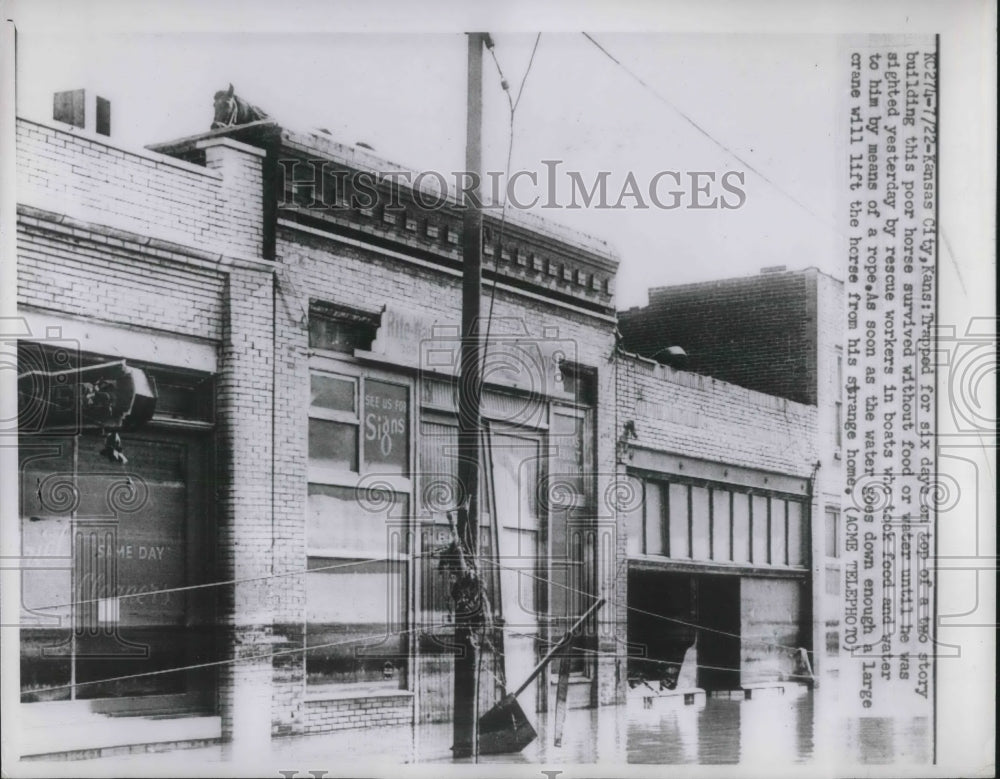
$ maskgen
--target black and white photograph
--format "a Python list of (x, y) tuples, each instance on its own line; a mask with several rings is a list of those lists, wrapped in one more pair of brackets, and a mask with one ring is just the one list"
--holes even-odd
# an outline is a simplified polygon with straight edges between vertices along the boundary
[(2, 4), (0, 51), (0, 646), (3, 776), (546, 776), (995, 776), (996, 622), (996, 5), (985, 1), (869, 2), (383, 3), (13, 1)]

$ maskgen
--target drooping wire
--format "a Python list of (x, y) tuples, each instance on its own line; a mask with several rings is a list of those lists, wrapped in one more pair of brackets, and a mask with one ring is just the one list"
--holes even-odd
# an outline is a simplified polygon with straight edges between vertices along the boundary
[[(575, 646), (573, 651), (579, 651), (601, 657), (617, 658), (619, 654), (615, 652), (579, 646)], [(540, 643), (553, 646), (559, 642), (543, 638), (538, 635), (509, 629), (510, 634), (515, 636), (534, 639)], [(632, 659), (652, 665), (662, 665), (677, 668), (681, 663), (662, 659), (641, 657)], [(736, 672), (741, 672), (742, 668), (723, 666), (718, 666), (699, 663), (694, 663), (695, 667), (703, 669)], [(784, 676), (793, 678), (814, 679), (814, 675), (784, 672)]]
[[(348, 562), (310, 568), (298, 569), (279, 573), (232, 579), (131, 593), (126, 593), (110, 596), (115, 599), (122, 600), (184, 592), (223, 586), (248, 583), (348, 568), (383, 561), (391, 558), (379, 557), (362, 558)], [(66, 603), (31, 606), (29, 611), (40, 611), (73, 607), (106, 601), (108, 598), (91, 598)], [(425, 557), (434, 556), (434, 553), (423, 554), (417, 553), (400, 558), (400, 562)]]
[[(77, 686), (124, 681), (132, 679), (234, 664), (246, 660), (266, 659), (384, 638), (389, 635), (402, 635), (425, 629), (426, 625), (418, 625), (413, 627), (391, 632), (384, 631), (380, 633), (346, 640), (284, 650), (271, 653), (226, 659), (101, 679), (90, 680), (24, 691), (28, 693), (37, 694), (63, 690)], [(800, 652), (800, 648), (757, 639), (746, 638), (740, 635), (651, 612), (631, 606), (625, 606), (628, 610), (640, 613), (670, 622), (735, 638), (742, 643), (749, 643)], [(594, 594), (530, 573), (523, 569), (505, 565), (487, 558), (482, 558), (486, 563), (515, 572), (571, 592), (597, 599)], [(157, 592), (167, 592), (246, 581), (252, 581), (324, 570), (316, 568), (243, 580), (220, 582), (163, 590)], [(384, 558), (371, 558), (325, 568), (336, 568), (380, 560)], [(617, 656), (617, 653), (602, 652), (587, 648), (580, 648), (585, 651)], [(544, 643), (555, 643), (534, 635), (532, 637)], [(508, 629), (504, 629), (514, 635), (524, 635)], [(415, 558), (430, 555), (411, 555)], [(148, 592), (134, 597), (153, 594)], [(722, 668), (718, 670), (737, 670)]]
[(663, 95), (615, 56), (592, 36), (585, 32), (581, 34), (609, 59), (621, 68), (626, 73), (661, 102), (666, 105), (686, 122), (715, 145), (724, 151), (771, 186), (778, 192), (808, 213), (818, 221), (833, 229), (837, 234), (841, 234), (840, 230), (833, 224), (816, 213), (804, 203), (786, 191), (774, 181), (742, 157), (735, 151), (714, 136), (691, 117)]
[(264, 660), (317, 650), (382, 639), (388, 636), (403, 635), (417, 631), (418, 626), (391, 632), (385, 630), (380, 633), (316, 645), (286, 649), (274, 652), (235, 657), (183, 666), (98, 679), (71, 682), (67, 684), (24, 690), (24, 694), (41, 694), (88, 685), (113, 683), (135, 679), (221, 666), (232, 665), (243, 661)]
[[(136, 598), (246, 583), (349, 568), (381, 561), (386, 558), (373, 557), (355, 560), (348, 562), (265, 575), (167, 588), (135, 593), (128, 593), (113, 596), (118, 599)], [(634, 606), (626, 606), (627, 610), (664, 620), (664, 621), (739, 639), (741, 642), (757, 644), (794, 651), (799, 651), (797, 647), (748, 638), (741, 635), (644, 610)], [(484, 563), (530, 577), (542, 583), (552, 585), (572, 593), (596, 599), (598, 595), (531, 573), (524, 569), (505, 565), (485, 557), (477, 556), (476, 563)], [(105, 599), (95, 598), (60, 604), (49, 604), (30, 607), (32, 611), (39, 611), (79, 606), (98, 602)], [(408, 554), (406, 561), (415, 561), (422, 558), (436, 556), (436, 552)], [(616, 578), (621, 569), (620, 564), (616, 571)]]
[[(501, 80), (501, 86), (507, 96), (509, 108), (508, 145), (504, 178), (504, 192), (501, 207), (501, 215), (497, 245), (499, 253), (494, 263), (498, 268), (503, 249), (503, 241), (507, 210), (507, 189), (510, 173), (515, 132), (515, 123), (516, 111), (523, 95), (526, 82), (531, 71), (542, 33), (538, 33), (525, 71), (521, 80), (516, 98), (512, 97), (509, 84), (494, 50), (492, 39), (486, 44)], [(491, 286), (490, 299), (483, 345), (484, 359), (489, 346), (496, 291), (499, 277), (498, 273)]]
[[(735, 638), (744, 643), (750, 643), (798, 652), (799, 647), (745, 637), (741, 635), (702, 625), (692, 622), (644, 610), (634, 606), (626, 606), (627, 610), (653, 617), (664, 621)], [(533, 574), (522, 568), (507, 566), (495, 561), (487, 560), (489, 564), (505, 569), (513, 571), (546, 584), (552, 585), (569, 592), (589, 597), (596, 601), (600, 597), (592, 593)]]

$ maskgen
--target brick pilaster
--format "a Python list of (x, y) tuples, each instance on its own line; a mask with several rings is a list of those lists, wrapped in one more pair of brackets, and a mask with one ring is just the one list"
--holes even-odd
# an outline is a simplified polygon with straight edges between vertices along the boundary
[[(235, 661), (221, 668), (219, 694), (224, 737), (240, 745), (258, 746), (270, 740), (272, 671), (273, 631), (272, 579), (273, 567), (273, 479), (272, 414), (274, 398), (273, 277), (270, 271), (236, 267), (229, 274), (218, 386), (219, 545), (222, 577), (241, 581), (222, 590), (221, 621), (226, 628), (224, 655)], [(259, 160), (241, 150), (222, 145), (205, 150), (224, 170), (227, 179), (243, 166), (259, 165)]]

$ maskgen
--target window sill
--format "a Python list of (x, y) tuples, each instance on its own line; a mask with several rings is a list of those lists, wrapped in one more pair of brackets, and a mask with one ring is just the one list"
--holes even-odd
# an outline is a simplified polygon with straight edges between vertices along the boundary
[(405, 689), (393, 689), (360, 685), (345, 685), (337, 688), (328, 687), (314, 690), (307, 689), (305, 696), (306, 703), (342, 700), (391, 697), (414, 697), (414, 691)]

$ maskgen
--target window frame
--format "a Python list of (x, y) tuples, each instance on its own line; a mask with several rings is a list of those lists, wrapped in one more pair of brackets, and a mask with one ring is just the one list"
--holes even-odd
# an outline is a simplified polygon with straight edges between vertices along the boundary
[[(674, 474), (629, 468), (626, 475), (642, 484), (643, 498), (640, 511), (642, 532), (638, 551), (630, 551), (628, 555), (644, 561), (685, 566), (696, 565), (719, 566), (719, 570), (746, 569), (762, 572), (803, 573), (809, 570), (809, 550), (801, 563), (794, 563), (789, 528), (791, 518), (790, 503), (801, 505), (800, 544), (810, 530), (808, 526), (812, 512), (809, 502), (805, 497), (789, 493)], [(656, 517), (650, 517), (646, 497), (650, 483), (656, 485), (662, 494), (671, 495), (670, 487), (681, 488), (676, 494), (683, 497), (686, 526), (678, 529), (687, 532), (684, 554), (676, 554), (664, 538), (664, 553), (649, 552), (648, 524), (651, 520), (669, 524), (674, 499), (664, 500)], [(698, 486), (708, 491), (706, 518), (710, 538), (707, 558), (693, 556), (694, 529), (693, 492)], [(747, 538), (737, 538), (735, 517), (736, 503), (742, 500), (746, 510)], [(736, 541), (746, 542), (746, 560), (738, 560)], [(724, 534), (719, 551), (728, 552), (726, 559), (716, 559), (715, 554), (720, 532)], [(762, 560), (751, 554), (757, 532), (757, 552), (765, 554)], [(727, 516), (719, 516), (717, 500), (727, 509)], [(783, 537), (783, 544), (774, 549), (775, 533)]]
[[(415, 688), (415, 667), (412, 662), (416, 645), (413, 627), (416, 623), (415, 604), (419, 603), (415, 554), (415, 518), (419, 509), (414, 503), (414, 479), (416, 448), (416, 427), (420, 415), (414, 377), (403, 370), (396, 371), (357, 361), (350, 354), (310, 347), (308, 351), (308, 378), (304, 383), (307, 441), (309, 420), (316, 419), (356, 425), (358, 432), (356, 446), (357, 472), (313, 465), (306, 450), (306, 508), (303, 558), (307, 568), (311, 557), (393, 564), (406, 566), (401, 578), (405, 591), (401, 598), (400, 618), (405, 658), (400, 658), (401, 672), (395, 684), (372, 681), (349, 681), (309, 682), (308, 673), (304, 673), (302, 683), (307, 700), (320, 700), (390, 694), (411, 694)], [(367, 479), (377, 473), (378, 489), (386, 489), (394, 495), (394, 502), (386, 519), (400, 521), (400, 532), (405, 539), (405, 547), (392, 553), (386, 549), (359, 550), (340, 547), (310, 547), (308, 493), (310, 485), (356, 489), (364, 487)], [(367, 379), (403, 387), (407, 397), (406, 450), (406, 468), (402, 475), (388, 475), (365, 467), (363, 428), (365, 385)], [(354, 381), (354, 413), (314, 407), (311, 400), (312, 375), (322, 375)], [(304, 621), (304, 633), (308, 636), (309, 618)], [(405, 510), (399, 515), (399, 504), (405, 502)]]
[[(347, 362), (324, 355), (311, 354), (309, 364), (309, 384), (306, 391), (311, 394), (311, 376), (324, 375), (340, 379), (348, 379), (355, 382), (355, 411), (353, 415), (347, 412), (314, 408), (308, 393), (306, 398), (307, 418), (358, 426), (357, 455), (358, 471), (325, 468), (311, 464), (307, 451), (307, 483), (356, 488), (365, 478), (377, 472), (365, 468), (363, 428), (363, 405), (366, 378), (372, 380), (404, 387), (407, 393), (407, 467), (403, 475), (392, 475), (379, 473), (379, 480), (396, 493), (404, 493), (412, 502), (415, 447), (415, 392), (413, 379), (404, 373), (388, 371), (370, 366)], [(410, 503), (408, 510), (412, 516), (415, 507)]]

